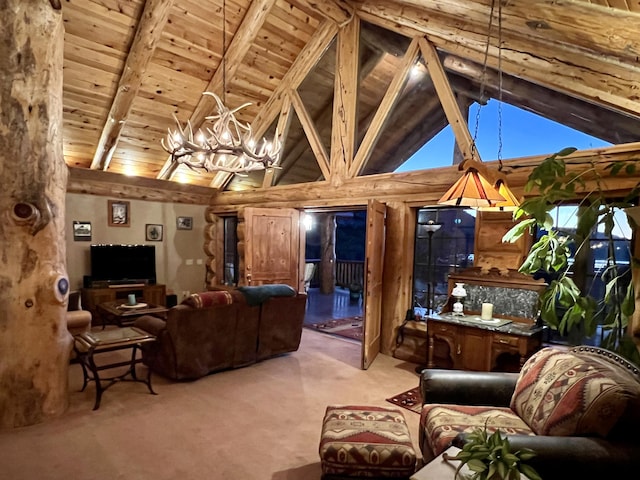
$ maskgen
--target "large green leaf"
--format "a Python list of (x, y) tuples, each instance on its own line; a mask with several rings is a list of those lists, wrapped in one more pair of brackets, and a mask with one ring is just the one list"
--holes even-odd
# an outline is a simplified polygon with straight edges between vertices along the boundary
[(534, 219), (528, 219), (520, 222), (515, 225), (503, 236), (502, 241), (506, 243), (514, 243), (521, 238), (524, 234), (529, 232), (536, 224)]
[(628, 286), (623, 301), (621, 305), (621, 310), (624, 315), (628, 317), (632, 316), (635, 310), (635, 294), (633, 282), (631, 281)]

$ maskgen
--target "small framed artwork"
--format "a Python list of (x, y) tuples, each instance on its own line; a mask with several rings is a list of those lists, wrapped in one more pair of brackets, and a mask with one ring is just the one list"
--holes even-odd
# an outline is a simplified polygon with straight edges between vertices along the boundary
[(159, 224), (147, 224), (145, 229), (146, 233), (146, 241), (163, 241), (163, 225)]
[(126, 201), (112, 200), (108, 200), (108, 226), (129, 227), (130, 225), (130, 202)]
[(81, 221), (73, 221), (73, 229), (74, 241), (91, 241), (92, 237), (91, 226), (91, 222)]
[(191, 230), (193, 225), (193, 217), (182, 216), (178, 216), (177, 219), (177, 230)]

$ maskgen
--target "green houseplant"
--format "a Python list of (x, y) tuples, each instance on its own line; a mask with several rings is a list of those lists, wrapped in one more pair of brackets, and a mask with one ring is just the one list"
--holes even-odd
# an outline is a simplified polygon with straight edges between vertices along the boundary
[[(534, 274), (544, 271), (552, 279), (542, 294), (540, 300), (540, 314), (543, 321), (562, 335), (578, 330), (586, 337), (594, 336), (599, 323), (603, 330), (602, 347), (617, 352), (639, 366), (640, 358), (637, 347), (627, 333), (627, 327), (635, 309), (635, 301), (631, 268), (618, 264), (614, 246), (614, 214), (618, 209), (624, 210), (634, 206), (639, 192), (637, 184), (624, 198), (611, 200), (602, 187), (605, 176), (633, 174), (636, 168), (635, 161), (609, 163), (604, 169), (598, 169), (594, 162), (582, 163), (582, 167), (568, 173), (566, 157), (577, 150), (571, 147), (562, 150), (548, 157), (532, 171), (525, 186), (525, 193), (537, 189), (537, 195), (527, 198), (514, 213), (514, 220), (521, 220), (504, 236), (503, 241), (513, 242), (538, 226), (544, 233), (532, 246), (519, 271), (523, 273)], [(602, 280), (605, 287), (603, 298), (597, 298), (584, 287), (580, 288), (571, 276), (570, 261), (572, 254), (576, 257), (589, 248), (589, 237), (599, 225), (602, 229), (607, 248), (607, 255), (602, 269), (596, 273)], [(572, 200), (581, 197), (577, 212), (577, 228), (570, 230), (555, 229), (550, 212), (563, 201)], [(636, 227), (635, 222), (630, 220), (632, 227)], [(594, 186), (587, 191), (587, 185)]]
[[(454, 456), (445, 455), (445, 459), (460, 461), (453, 478), (466, 478), (470, 480), (519, 480), (523, 473), (529, 480), (542, 480), (537, 472), (530, 466), (524, 463), (534, 457), (535, 453), (529, 449), (522, 449), (512, 453), (508, 437), (503, 437), (499, 429), (490, 435), (486, 427), (477, 429), (467, 435), (467, 440), (462, 449)], [(472, 473), (462, 475), (461, 470), (465, 464)]]

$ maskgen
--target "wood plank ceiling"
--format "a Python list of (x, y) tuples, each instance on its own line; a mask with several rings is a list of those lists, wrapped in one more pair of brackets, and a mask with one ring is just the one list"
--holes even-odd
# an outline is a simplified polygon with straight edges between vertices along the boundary
[[(491, 0), (252, 0), (225, 0), (206, 0), (68, 0), (62, 4), (65, 32), (63, 108), (64, 158), (70, 167), (164, 179), (193, 185), (237, 190), (262, 186), (315, 181), (327, 177), (329, 167), (320, 160), (331, 151), (332, 108), (336, 54), (335, 34), (355, 15), (361, 19), (356, 142), (362, 143), (370, 125), (380, 126), (375, 112), (394, 80), (413, 37), (424, 37), (436, 48), (448, 80), (463, 109), (478, 98)], [(546, 1), (502, 0), (502, 100), (615, 144), (640, 141), (640, 0)], [(252, 103), (238, 113), (239, 120), (253, 124), (256, 133), (273, 132), (280, 112), (292, 112), (280, 170), (265, 182), (263, 172), (233, 178), (172, 167), (160, 142), (177, 119), (198, 126), (214, 107), (204, 91), (217, 92), (230, 107)], [(385, 124), (395, 125), (394, 131), (381, 134), (371, 156), (349, 175), (391, 172), (448, 123), (432, 80), (404, 84)], [(498, 50), (495, 36), (488, 51), (485, 97), (498, 97)], [(226, 51), (226, 69), (221, 67), (222, 52)]]

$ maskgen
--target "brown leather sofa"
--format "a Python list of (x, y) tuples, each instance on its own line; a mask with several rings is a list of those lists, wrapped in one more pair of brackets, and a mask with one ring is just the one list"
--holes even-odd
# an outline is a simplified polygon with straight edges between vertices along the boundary
[(419, 432), (419, 441), (424, 461), (429, 462), (452, 444), (461, 448), (465, 443), (467, 434), (474, 429), (486, 427), (490, 433), (498, 429), (509, 439), (513, 451), (523, 448), (531, 448), (537, 455), (528, 462), (545, 480), (572, 478), (589, 479), (624, 478), (627, 472), (640, 470), (640, 369), (613, 352), (591, 346), (581, 346), (568, 350), (547, 347), (534, 354), (518, 373), (425, 369), (421, 375), (420, 385), (423, 401)]
[(134, 325), (157, 336), (157, 341), (145, 345), (142, 351), (143, 362), (155, 372), (175, 380), (193, 380), (217, 371), (241, 367), (269, 358), (297, 350), (300, 342), (306, 306), (306, 294), (297, 292), (289, 285), (266, 285), (250, 287), (225, 288), (193, 294), (180, 304), (169, 309), (165, 319), (147, 315), (137, 319)]

